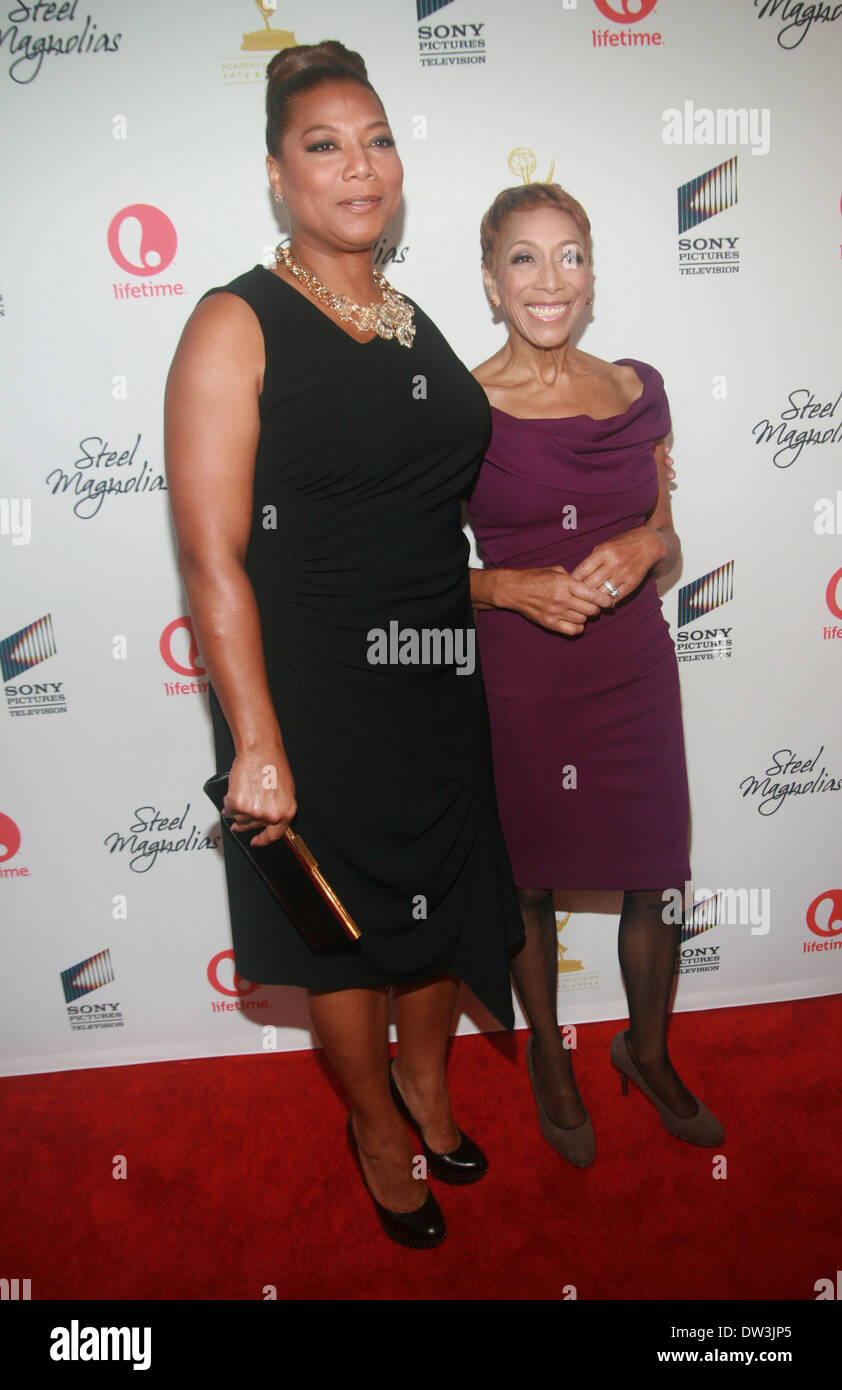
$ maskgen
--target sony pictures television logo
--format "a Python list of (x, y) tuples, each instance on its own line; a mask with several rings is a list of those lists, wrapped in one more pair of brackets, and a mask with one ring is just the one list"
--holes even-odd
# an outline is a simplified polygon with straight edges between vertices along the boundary
[[(740, 265), (739, 237), (732, 228), (712, 236), (694, 229), (736, 205), (738, 201), (738, 155), (733, 155), (721, 163), (693, 177), (677, 188), (678, 267), (683, 276), (735, 275)], [(662, 142), (666, 145), (740, 146), (749, 149), (752, 156), (765, 156), (771, 149), (771, 108), (721, 107), (713, 108), (698, 106), (691, 100), (684, 100), (682, 107), (668, 108), (662, 112)]]
[(740, 264), (739, 235), (688, 234), (698, 226), (735, 205), (738, 201), (737, 178), (737, 155), (680, 186), (677, 190), (678, 263), (681, 276), (705, 276), (738, 273)]
[(733, 627), (703, 623), (701, 619), (733, 598), (733, 582), (734, 561), (730, 561), (705, 575), (680, 588), (678, 596), (677, 625), (679, 629), (676, 641), (677, 658), (681, 662), (731, 659), (733, 647)]
[(474, 66), (485, 64), (486, 57), (485, 23), (474, 20), (467, 22), (460, 19), (451, 23), (444, 16), (440, 21), (424, 22), (450, 4), (453, 0), (416, 0), (417, 38), (419, 63), (425, 67)]
[(9, 714), (13, 717), (67, 713), (67, 700), (63, 681), (19, 679), (24, 672), (57, 654), (57, 649), (51, 614), (47, 614), (0, 641), (0, 669), (5, 683), (4, 690)]
[(72, 1031), (84, 1031), (125, 1026), (119, 1002), (105, 1001), (87, 1002), (80, 1004), (76, 1001), (114, 981), (115, 976), (109, 950), (105, 949), (60, 972), (60, 977), (67, 1009), (67, 1017)]
[(692, 900), (687, 904), (684, 923), (681, 930), (680, 947), (676, 960), (676, 973), (680, 975), (693, 975), (718, 972), (721, 964), (721, 944), (696, 940), (699, 936), (722, 924), (727, 919), (722, 909), (722, 892), (707, 893), (704, 889), (692, 894)]

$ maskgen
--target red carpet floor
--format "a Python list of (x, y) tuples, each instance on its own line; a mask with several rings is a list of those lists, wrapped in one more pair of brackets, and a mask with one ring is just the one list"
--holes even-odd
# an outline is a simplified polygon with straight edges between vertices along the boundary
[[(576, 1065), (580, 1088), (594, 1121), (598, 1154), (593, 1168), (577, 1171), (552, 1152), (540, 1135), (524, 1063), (525, 1032), (454, 1038), (448, 1071), (456, 1119), (490, 1154), (490, 1174), (471, 1188), (434, 1187), (448, 1222), (448, 1238), (437, 1251), (405, 1251), (383, 1234), (344, 1140), (345, 1105), (319, 1052), (282, 1053), (44, 1074), (0, 1080), (4, 1117), (0, 1181), (5, 1198), (0, 1247), (0, 1276), (30, 1278), (32, 1300), (261, 1300), (271, 1284), (280, 1299), (559, 1300), (574, 1285), (579, 1300), (812, 1300), (817, 1279), (834, 1277), (842, 1255), (839, 1237), (842, 996), (679, 1015), (671, 1023), (671, 1050), (679, 1072), (724, 1122), (728, 1134), (721, 1150), (700, 1149), (666, 1135), (653, 1108), (633, 1086), (625, 1099), (606, 1052), (617, 1023), (581, 1025)], [(126, 1180), (112, 1177), (116, 1154), (126, 1156)], [(719, 1152), (727, 1157), (727, 1177), (714, 1176)]]

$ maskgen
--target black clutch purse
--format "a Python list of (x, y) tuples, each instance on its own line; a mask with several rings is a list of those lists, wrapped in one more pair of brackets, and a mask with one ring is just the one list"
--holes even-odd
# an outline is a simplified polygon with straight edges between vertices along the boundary
[(219, 812), (222, 829), (246, 856), (310, 947), (315, 950), (338, 947), (360, 939), (361, 932), (343, 904), (319, 870), (317, 863), (301, 836), (288, 827), (283, 837), (267, 845), (254, 847), (249, 839), (259, 831), (234, 831), (230, 818), (223, 813), (223, 803), (228, 787), (228, 773), (208, 779), (203, 788)]

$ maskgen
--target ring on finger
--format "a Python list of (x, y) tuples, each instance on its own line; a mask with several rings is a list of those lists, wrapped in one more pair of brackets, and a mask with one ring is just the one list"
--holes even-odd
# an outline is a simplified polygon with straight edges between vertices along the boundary
[(615, 587), (610, 580), (605, 580), (603, 585), (608, 592), (610, 597), (615, 601), (620, 597), (620, 589)]

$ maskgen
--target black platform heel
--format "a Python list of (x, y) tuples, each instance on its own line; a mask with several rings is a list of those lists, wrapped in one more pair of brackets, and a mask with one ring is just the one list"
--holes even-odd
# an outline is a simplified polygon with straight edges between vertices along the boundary
[(460, 1143), (457, 1149), (447, 1154), (436, 1154), (426, 1143), (420, 1126), (411, 1113), (399, 1091), (392, 1072), (393, 1058), (389, 1064), (389, 1076), (392, 1095), (399, 1112), (410, 1122), (419, 1134), (429, 1173), (437, 1180), (456, 1185), (465, 1185), (480, 1180), (488, 1171), (488, 1161), (485, 1155), (474, 1142), (459, 1130)]
[(346, 1130), (350, 1148), (359, 1168), (362, 1178), (384, 1230), (391, 1239), (405, 1246), (413, 1248), (433, 1248), (441, 1244), (446, 1235), (444, 1217), (432, 1192), (428, 1190), (426, 1201), (419, 1209), (407, 1212), (395, 1212), (382, 1206), (373, 1195), (366, 1179), (353, 1126), (352, 1113), (348, 1115)]

